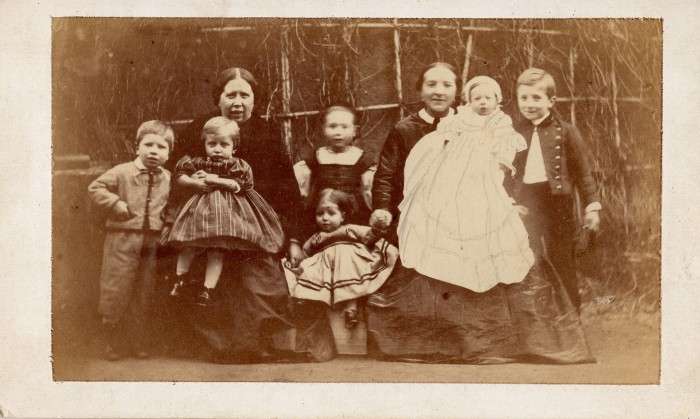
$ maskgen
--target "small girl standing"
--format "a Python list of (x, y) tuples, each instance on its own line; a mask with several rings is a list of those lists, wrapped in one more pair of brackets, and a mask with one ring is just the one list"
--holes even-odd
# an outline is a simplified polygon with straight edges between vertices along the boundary
[(535, 261), (524, 226), (503, 186), (504, 171), (514, 171), (512, 164), (516, 152), (526, 149), (525, 139), (512, 128), (511, 119), (500, 110), (501, 90), (497, 82), (489, 77), (479, 76), (469, 81), (463, 90), (468, 105), (459, 107), (457, 114), (442, 121), (435, 132), (423, 137), (412, 150), (405, 164), (404, 199), (399, 206), (401, 213), (398, 228), (400, 254), (403, 265), (427, 276), (478, 292), (485, 292), (499, 283), (509, 284), (523, 281)]
[(305, 207), (309, 215), (313, 213), (318, 202), (319, 193), (326, 188), (336, 189), (351, 195), (358, 209), (352, 216), (350, 222), (364, 225), (368, 222), (371, 206), (371, 193), (372, 181), (376, 167), (367, 153), (352, 144), (357, 133), (357, 116), (352, 108), (342, 105), (334, 105), (326, 109), (321, 116), (323, 123), (323, 136), (327, 145), (316, 149), (314, 153), (295, 164), (294, 168), (301, 194), (306, 200)]
[(342, 304), (346, 328), (352, 329), (358, 324), (357, 299), (371, 294), (382, 286), (392, 271), (398, 255), (398, 250), (383, 239), (379, 238), (376, 231), (369, 227), (344, 223), (351, 217), (355, 207), (355, 202), (352, 196), (341, 191), (330, 189), (325, 189), (320, 192), (316, 208), (316, 223), (319, 231), (310, 237), (303, 246), (304, 259), (295, 271), (296, 278), (288, 277), (291, 295), (296, 298), (321, 301), (332, 307), (336, 304)]
[(213, 300), (213, 291), (219, 280), (223, 266), (223, 255), (226, 250), (262, 250), (269, 253), (278, 253), (283, 245), (284, 237), (278, 217), (269, 205), (253, 188), (253, 176), (250, 166), (243, 160), (234, 156), (240, 141), (239, 129), (236, 123), (224, 117), (211, 118), (204, 126), (201, 137), (207, 157), (183, 157), (177, 164), (175, 170), (175, 186), (196, 191), (179, 209), (168, 236), (167, 243), (181, 248), (178, 258), (176, 274), (178, 279), (170, 295), (178, 295), (180, 288), (185, 285), (184, 275), (188, 273), (195, 257), (203, 251), (207, 254), (207, 263), (204, 284), (197, 297), (197, 303), (206, 307)]

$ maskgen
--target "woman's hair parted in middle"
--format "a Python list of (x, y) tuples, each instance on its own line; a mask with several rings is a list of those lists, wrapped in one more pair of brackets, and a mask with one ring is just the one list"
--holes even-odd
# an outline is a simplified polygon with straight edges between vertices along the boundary
[(221, 95), (227, 83), (232, 80), (240, 78), (249, 84), (253, 93), (254, 98), (258, 98), (259, 84), (252, 73), (245, 69), (236, 67), (232, 67), (222, 71), (218, 76), (215, 82), (212, 86), (212, 96), (214, 104), (218, 106)]
[(206, 140), (207, 136), (216, 135), (227, 137), (232, 141), (234, 151), (240, 146), (240, 130), (236, 122), (223, 116), (218, 116), (208, 120), (205, 124), (202, 130), (201, 137), (202, 141)]
[(434, 62), (429, 64), (422, 69), (418, 78), (416, 82), (415, 87), (417, 91), (421, 91), (425, 76), (426, 73), (430, 70), (437, 67), (442, 67), (452, 72), (455, 76), (455, 85), (457, 90), (455, 97), (460, 97), (462, 85), (461, 81), (456, 68), (452, 65), (448, 63), (444, 62)]
[(319, 193), (317, 205), (324, 201), (327, 201), (336, 204), (340, 210), (344, 213), (346, 218), (354, 214), (358, 210), (357, 205), (352, 196), (342, 191), (330, 188), (326, 188)]

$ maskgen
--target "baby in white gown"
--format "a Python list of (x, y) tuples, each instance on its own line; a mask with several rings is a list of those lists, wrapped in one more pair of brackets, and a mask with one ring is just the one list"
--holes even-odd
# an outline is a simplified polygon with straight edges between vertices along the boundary
[(504, 170), (514, 171), (512, 164), (516, 152), (527, 148), (524, 138), (513, 129), (511, 119), (499, 109), (502, 95), (499, 84), (489, 77), (479, 76), (469, 81), (464, 88), (467, 104), (458, 108), (457, 114), (442, 121), (436, 131), (423, 137), (410, 152), (405, 165), (404, 199), (399, 206), (401, 213), (398, 225), (399, 248), (402, 264), (430, 277), (478, 292), (484, 292), (499, 283), (515, 283), (523, 280), (535, 261), (524, 226), (503, 186)]

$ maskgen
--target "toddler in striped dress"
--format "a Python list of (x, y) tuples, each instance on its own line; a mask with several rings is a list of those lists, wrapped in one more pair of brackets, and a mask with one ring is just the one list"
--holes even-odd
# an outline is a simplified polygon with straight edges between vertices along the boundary
[(179, 207), (175, 220), (166, 238), (167, 244), (181, 249), (178, 257), (176, 271), (177, 281), (170, 295), (177, 295), (186, 283), (185, 278), (195, 257), (202, 252), (206, 252), (207, 262), (204, 283), (197, 296), (197, 305), (208, 306), (214, 298), (213, 292), (222, 273), (224, 253), (228, 250), (259, 251), (277, 254), (283, 246), (284, 236), (278, 217), (272, 208), (253, 188), (253, 176), (250, 166), (243, 160), (234, 156), (240, 141), (240, 132), (237, 123), (224, 117), (211, 118), (204, 126), (201, 137), (207, 157), (183, 157), (175, 167), (175, 187), (194, 194)]

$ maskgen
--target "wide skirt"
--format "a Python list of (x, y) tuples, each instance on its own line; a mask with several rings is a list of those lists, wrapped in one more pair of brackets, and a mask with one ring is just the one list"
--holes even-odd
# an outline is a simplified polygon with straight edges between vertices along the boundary
[(394, 273), (380, 289), (367, 300), (367, 317), (369, 336), (376, 355), (386, 360), (468, 363), (539, 362), (552, 363), (579, 363), (594, 362), (587, 343), (577, 310), (570, 301), (557, 274), (547, 260), (538, 258), (523, 282), (512, 284), (499, 284), (487, 291), (480, 293), (430, 278), (397, 263)]

